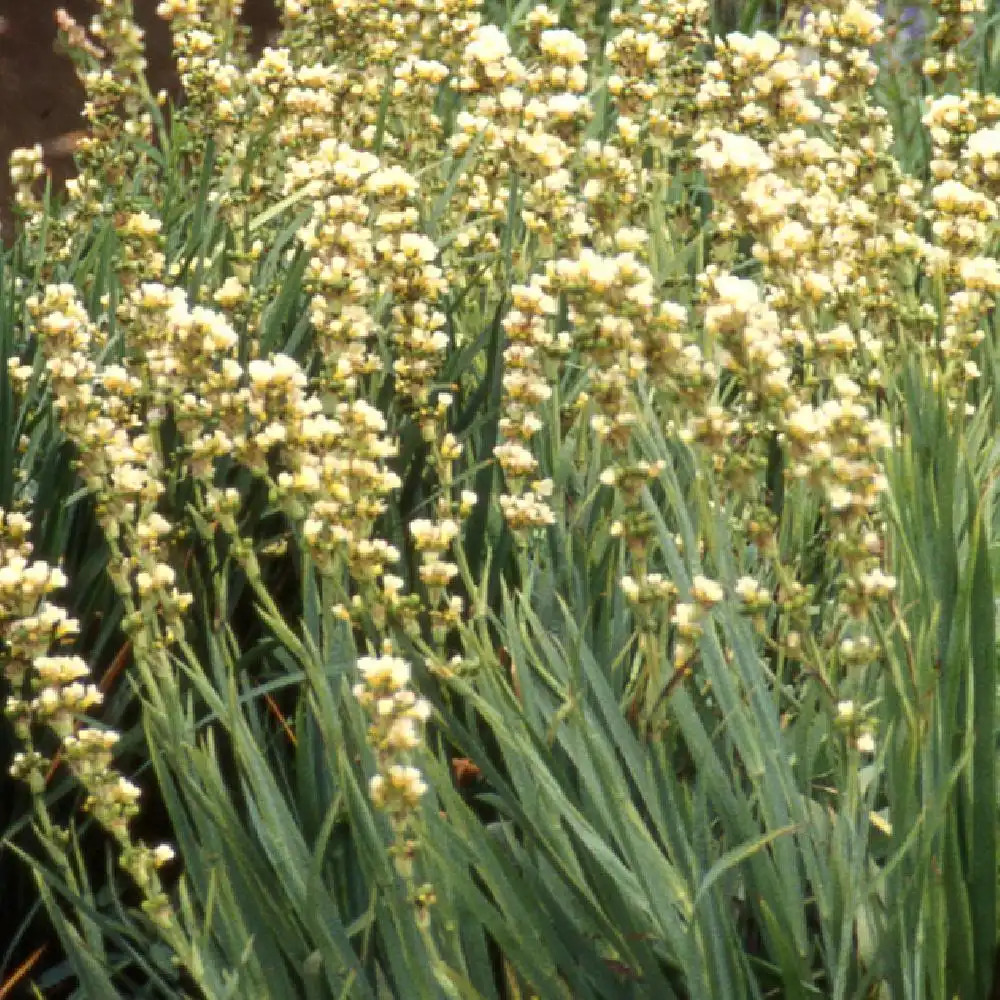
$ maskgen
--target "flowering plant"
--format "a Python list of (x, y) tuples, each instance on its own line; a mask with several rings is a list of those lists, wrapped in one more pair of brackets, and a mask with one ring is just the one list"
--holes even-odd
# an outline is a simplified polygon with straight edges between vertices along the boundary
[[(708, 0), (497, 6), (473, 0), (283, 0), (281, 32), (262, 52), (251, 51), (237, 1), (163, 0), (184, 98), (150, 94), (131, 0), (102, 0), (90, 26), (60, 15), (61, 36), (87, 94), (77, 176), (53, 196), (37, 149), (12, 157), (19, 226), (3, 263), (0, 392), (0, 632), (12, 780), (20, 790), (4, 843), (46, 916), (47, 949), (31, 950), (31, 912), (19, 913), (2, 994), (24, 978), (83, 997), (411, 998), (990, 997), (997, 942), (995, 547), (997, 461), (996, 238), (1000, 119), (982, 3), (933, 0), (917, 18), (862, 0), (791, 7), (765, 32), (762, 5), (747, 5), (744, 30), (718, 34)], [(921, 45), (921, 60), (894, 60), (895, 27)]]

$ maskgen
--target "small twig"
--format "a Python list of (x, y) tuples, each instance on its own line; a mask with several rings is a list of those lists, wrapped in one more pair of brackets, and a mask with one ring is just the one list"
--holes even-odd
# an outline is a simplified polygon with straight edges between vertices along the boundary
[(4, 1000), (11, 995), (11, 992), (32, 969), (45, 951), (47, 946), (40, 947), (14, 971), (10, 978), (4, 983), (0, 985), (0, 1000)]

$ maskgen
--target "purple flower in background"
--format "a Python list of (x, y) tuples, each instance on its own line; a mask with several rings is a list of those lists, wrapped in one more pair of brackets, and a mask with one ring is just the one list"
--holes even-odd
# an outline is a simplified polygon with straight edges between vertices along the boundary
[[(903, 8), (898, 17), (897, 25), (901, 33), (910, 41), (919, 41), (923, 36), (926, 29), (926, 22), (924, 12), (920, 5), (910, 5)], [(877, 11), (882, 18), (886, 19), (886, 4), (883, 0), (877, 4)]]
[(885, 38), (885, 52), (877, 57), (881, 69), (898, 67), (902, 64), (912, 62), (919, 57), (927, 26), (925, 15), (921, 6), (909, 5), (903, 8), (894, 17), (888, 18), (886, 14), (886, 2), (880, 2), (877, 8), (878, 14), (884, 18), (883, 31)]
[[(926, 18), (922, 7), (917, 5), (909, 5), (903, 8), (895, 18), (887, 21), (886, 6), (884, 0), (878, 4), (877, 11), (884, 21), (883, 30), (886, 34), (886, 40), (888, 47), (889, 62), (903, 61), (914, 57), (924, 38), (927, 28)], [(895, 29), (894, 37), (890, 29)]]

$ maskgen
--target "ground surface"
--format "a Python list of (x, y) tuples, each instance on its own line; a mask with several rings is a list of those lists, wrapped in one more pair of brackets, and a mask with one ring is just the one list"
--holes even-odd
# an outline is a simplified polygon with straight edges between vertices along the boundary
[[(56, 177), (63, 179), (72, 168), (70, 135), (82, 125), (79, 116), (82, 94), (69, 61), (55, 53), (53, 46), (56, 35), (54, 12), (60, 6), (85, 25), (92, 15), (94, 4), (85, 0), (0, 0), (0, 222), (7, 237), (10, 233), (8, 158), (11, 149), (41, 143)], [(176, 86), (170, 53), (170, 37), (167, 28), (155, 15), (156, 0), (133, 0), (139, 21), (147, 31), (150, 82), (153, 89)], [(276, 22), (273, 0), (245, 0), (245, 18), (254, 30), (255, 43), (261, 46)]]

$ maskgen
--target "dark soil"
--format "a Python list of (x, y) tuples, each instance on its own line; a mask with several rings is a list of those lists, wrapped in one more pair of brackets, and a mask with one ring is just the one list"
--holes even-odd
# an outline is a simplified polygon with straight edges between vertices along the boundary
[[(0, 224), (7, 239), (10, 235), (8, 156), (12, 149), (41, 143), (56, 180), (62, 180), (72, 172), (71, 144), (66, 137), (82, 126), (79, 111), (83, 97), (70, 62), (53, 51), (56, 34), (54, 14), (62, 6), (80, 23), (86, 25), (95, 11), (92, 0), (0, 0)], [(134, 0), (137, 17), (147, 33), (148, 72), (152, 89), (166, 88), (176, 94), (177, 84), (171, 56), (170, 36), (167, 27), (155, 14), (156, 0)], [(275, 0), (245, 0), (244, 18), (253, 30), (254, 44), (260, 48), (277, 23)]]

